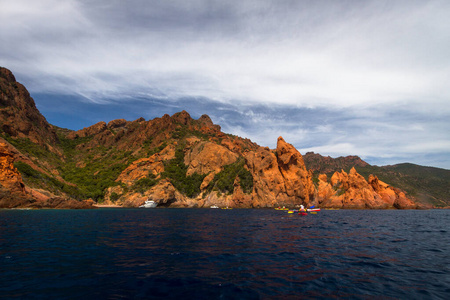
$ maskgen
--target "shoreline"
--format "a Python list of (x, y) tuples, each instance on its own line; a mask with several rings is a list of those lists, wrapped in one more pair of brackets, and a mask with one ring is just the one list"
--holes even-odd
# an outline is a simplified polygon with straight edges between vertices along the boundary
[(113, 204), (93, 204), (92, 206), (99, 208), (122, 208), (122, 206)]

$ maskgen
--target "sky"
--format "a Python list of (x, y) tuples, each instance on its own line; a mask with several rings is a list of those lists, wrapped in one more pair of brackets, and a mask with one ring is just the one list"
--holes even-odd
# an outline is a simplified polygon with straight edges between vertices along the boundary
[(41, 112), (52, 125), (76, 130), (104, 121), (123, 118), (131, 121), (143, 117), (147, 120), (185, 110), (195, 119), (206, 113), (224, 132), (248, 138), (262, 146), (275, 147), (279, 135), (303, 154), (311, 151), (332, 157), (357, 155), (372, 165), (387, 165), (407, 162), (450, 169), (450, 0), (398, 0), (343, 0), (211, 1), (197, 0), (183, 1), (129, 0), (0, 0), (0, 65), (11, 70), (18, 81), (26, 86)]

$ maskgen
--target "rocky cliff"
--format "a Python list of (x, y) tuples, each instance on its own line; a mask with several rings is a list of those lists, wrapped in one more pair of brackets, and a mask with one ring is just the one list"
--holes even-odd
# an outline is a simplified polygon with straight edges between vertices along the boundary
[[(22, 180), (22, 176), (14, 166), (13, 163), (14, 159), (13, 155), (9, 150), (7, 144), (0, 142), (0, 187), (5, 194), (3, 198), (6, 198), (6, 193), (8, 193), (10, 198), (26, 198), (29, 196), (25, 189), (25, 185)], [(2, 199), (3, 202), (7, 199)]]
[[(261, 147), (249, 140), (221, 132), (220, 128), (206, 114), (195, 120), (185, 111), (147, 121), (142, 118), (132, 121), (122, 119), (99, 123), (77, 131), (58, 128), (49, 124), (36, 108), (33, 100), (23, 86), (16, 82), (11, 72), (2, 67), (0, 74), (0, 116), (1, 126), (0, 137), (5, 144), (0, 144), (2, 196), (3, 206), (52, 207), (86, 207), (95, 202), (132, 207), (138, 206), (150, 198), (165, 207), (208, 207), (212, 205), (236, 207), (259, 208), (281, 206), (317, 205), (322, 207), (347, 208), (415, 208), (414, 202), (398, 189), (392, 187), (373, 176), (367, 180), (353, 169), (348, 173), (342, 171), (333, 173), (329, 181), (326, 174), (319, 174), (321, 164), (321, 157), (310, 153), (305, 156), (314, 158), (315, 167), (306, 168), (304, 157), (290, 144), (279, 136), (276, 149)], [(348, 157), (336, 165), (353, 163), (357, 167), (367, 163), (355, 157)], [(20, 203), (12, 205), (12, 198), (22, 199)]]
[(371, 175), (367, 182), (364, 177), (357, 173), (356, 169), (352, 168), (349, 173), (342, 171), (333, 173), (330, 182), (325, 174), (319, 175), (319, 181), (317, 189), (317, 202), (320, 207), (331, 208), (368, 209), (384, 209), (393, 208), (406, 209), (417, 208), (417, 204), (405, 196), (404, 192), (394, 188), (381, 181), (375, 176)]
[(56, 133), (52, 127), (37, 109), (33, 100), (25, 87), (21, 84), (17, 82), (12, 72), (5, 68), (0, 67), (0, 121), (1, 119), (0, 129), (3, 133), (13, 137), (26, 138), (43, 147), (48, 147), (52, 149), (52, 145), (56, 144), (57, 138)]
[(4, 142), (0, 142), (0, 208), (72, 208), (92, 208), (92, 202), (86, 201), (77, 201), (73, 199), (53, 196), (49, 196), (45, 193), (26, 187), (19, 172), (14, 166), (14, 155), (10, 150), (11, 146)]

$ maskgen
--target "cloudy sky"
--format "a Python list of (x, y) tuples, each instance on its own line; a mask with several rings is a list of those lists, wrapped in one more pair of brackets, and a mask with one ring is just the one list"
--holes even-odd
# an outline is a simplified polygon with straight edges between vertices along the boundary
[(275, 147), (277, 137), (282, 136), (303, 154), (309, 151), (332, 156), (358, 155), (371, 164), (383, 165), (407, 162), (450, 169), (450, 1), (401, 0), (347, 1), (321, 0), (231, 1), (69, 0), (0, 0), (0, 65), (11, 70), (19, 81), (27, 87), (40, 110), (51, 124), (77, 130), (95, 123), (120, 118), (133, 120), (143, 116), (146, 120), (186, 109), (195, 119), (206, 113), (225, 132), (248, 138), (263, 146)]

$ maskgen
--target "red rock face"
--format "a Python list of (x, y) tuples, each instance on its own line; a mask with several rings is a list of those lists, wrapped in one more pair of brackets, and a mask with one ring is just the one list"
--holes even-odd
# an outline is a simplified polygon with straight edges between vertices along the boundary
[(373, 189), (388, 206), (401, 209), (413, 209), (418, 207), (416, 203), (407, 197), (404, 192), (398, 189), (392, 187), (378, 179), (376, 176), (370, 175), (368, 179), (368, 183), (370, 184)]
[(174, 145), (169, 145), (159, 153), (157, 153), (148, 158), (143, 158), (135, 161), (124, 170), (119, 176), (116, 181), (126, 183), (129, 187), (138, 180), (146, 177), (150, 174), (154, 175), (158, 175), (164, 171), (164, 166), (163, 161), (173, 159), (175, 156), (175, 149)]
[(279, 169), (276, 156), (269, 148), (261, 147), (255, 151), (248, 152), (245, 156), (247, 166), (253, 177), (252, 207), (274, 207), (280, 203), (285, 204), (290, 204), (287, 196), (283, 178)]
[(6, 143), (0, 143), (0, 182), (1, 186), (9, 190), (12, 194), (20, 196), (27, 196), (25, 188), (25, 184), (23, 183), (21, 175), (14, 166), (13, 163), (14, 159), (12, 153), (9, 152)]
[(234, 163), (237, 159), (238, 155), (232, 152), (226, 148), (220, 145), (214, 143), (208, 142), (199, 142), (194, 146), (186, 153), (184, 162), (188, 166), (187, 175), (189, 176), (195, 173), (200, 174), (208, 174), (212, 172), (216, 173), (220, 172), (223, 166)]
[(399, 208), (415, 208), (417, 207), (412, 200), (407, 198), (404, 193), (397, 189), (391, 187), (381, 181), (376, 177), (371, 175), (367, 182), (362, 175), (357, 173), (356, 169), (352, 168), (349, 174), (344, 171), (334, 173), (329, 183), (325, 175), (320, 175), (317, 195), (317, 199), (320, 206), (329, 208), (374, 209)]
[(314, 189), (311, 177), (304, 164), (301, 154), (290, 144), (286, 143), (281, 136), (277, 143), (276, 155), (267, 148), (260, 148), (256, 151), (250, 151), (245, 156), (248, 167), (253, 176), (254, 185), (253, 192), (253, 207), (272, 207), (282, 205), (294, 207), (301, 204), (307, 205), (314, 199)]
[(278, 165), (285, 184), (287, 196), (294, 197), (295, 204), (301, 204), (308, 205), (314, 199), (314, 188), (311, 175), (306, 168), (302, 155), (290, 144), (286, 143), (282, 137), (279, 137), (277, 143), (277, 149), (276, 149)]
[(36, 107), (34, 101), (24, 86), (16, 81), (14, 75), (7, 69), (0, 67), (0, 121), (1, 130), (13, 137), (28, 138), (33, 142), (40, 145), (54, 144), (57, 140), (56, 134), (52, 127), (40, 113)]

